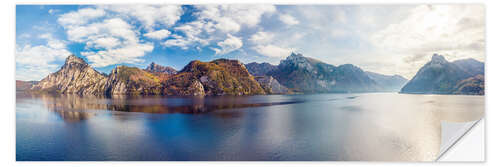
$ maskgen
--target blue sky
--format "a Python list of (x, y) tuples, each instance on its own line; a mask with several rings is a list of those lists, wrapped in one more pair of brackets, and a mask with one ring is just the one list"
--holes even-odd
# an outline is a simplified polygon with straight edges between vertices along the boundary
[(450, 60), (473, 58), (484, 61), (484, 7), (480, 5), (389, 5), (382, 6), (364, 5), (327, 5), (319, 6), (301, 5), (297, 6), (269, 5), (75, 5), (17, 5), (16, 10), (16, 80), (39, 80), (60, 68), (68, 54), (74, 54), (85, 59), (97, 70), (106, 73), (118, 65), (136, 66), (143, 68), (152, 62), (173, 67), (179, 70), (191, 60), (207, 61), (219, 58), (237, 59), (245, 63), (254, 62), (266, 62), (277, 64), (293, 51), (336, 65), (349, 63), (359, 66), (365, 70), (387, 74), (400, 74), (410, 79), (434, 52), (441, 54)]

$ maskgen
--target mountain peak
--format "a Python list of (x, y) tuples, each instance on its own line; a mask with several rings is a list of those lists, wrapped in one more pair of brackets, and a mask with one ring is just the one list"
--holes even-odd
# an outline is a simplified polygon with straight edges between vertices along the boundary
[(83, 59), (76, 56), (72, 54), (66, 58), (65, 64), (87, 64)]
[(431, 59), (431, 62), (447, 62), (445, 58), (443, 58), (445, 57), (436, 53), (434, 53)]
[(152, 72), (163, 73), (172, 74), (176, 74), (177, 72), (176, 70), (171, 67), (165, 66), (160, 65), (155, 63), (156, 62), (152, 62), (152, 63), (144, 69), (147, 71)]
[(300, 53), (298, 53), (292, 52), (290, 56), (288, 56), (292, 58), (297, 57), (302, 57), (304, 56)]

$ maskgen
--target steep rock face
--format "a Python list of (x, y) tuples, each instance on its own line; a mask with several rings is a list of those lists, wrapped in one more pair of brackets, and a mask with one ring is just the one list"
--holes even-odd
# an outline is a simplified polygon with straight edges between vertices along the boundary
[(245, 66), (249, 72), (251, 74), (255, 76), (266, 76), (269, 72), (277, 69), (278, 67), (274, 65), (267, 63), (259, 63), (253, 62), (251, 63), (245, 64)]
[(385, 75), (367, 71), (368, 76), (372, 79), (379, 85), (383, 92), (384, 91), (395, 92), (399, 92), (408, 80), (405, 78), (399, 75)]
[(272, 76), (285, 86), (293, 91), (311, 93), (320, 92), (362, 92), (379, 91), (378, 85), (361, 69), (351, 64), (342, 65), (338, 67), (333, 66), (311, 58), (305, 57), (300, 54), (293, 53), (280, 63), (276, 69), (267, 73)]
[(157, 94), (161, 94), (161, 83), (160, 79), (156, 76), (144, 70), (135, 67), (119, 66), (112, 70), (105, 85), (106, 90), (106, 94), (114, 94), (112, 95), (121, 94), (144, 94), (148, 95)]
[(288, 93), (288, 88), (287, 88), (279, 83), (278, 81), (271, 76), (254, 76), (255, 79), (261, 86), (265, 91), (266, 93), (271, 94), (284, 94)]
[(57, 93), (68, 94), (103, 94), (105, 89), (104, 90), (104, 85), (106, 82), (106, 76), (98, 72), (88, 65), (84, 60), (73, 55), (70, 55), (61, 69), (54, 73), (50, 74), (45, 78), (43, 79), (37, 84), (32, 87), (32, 90), (37, 91)]
[[(452, 62), (448, 62), (442, 55), (434, 54), (430, 62), (426, 63), (417, 73), (401, 90), (402, 93), (424, 93), (447, 94), (452, 94), (458, 91), (461, 88), (458, 85), (461, 81), (479, 75), (484, 75), (484, 63), (471, 59), (459, 60)], [(484, 88), (484, 84), (482, 87)]]
[(149, 65), (149, 66), (145, 68), (145, 70), (151, 73), (161, 73), (172, 74), (170, 75), (174, 74), (177, 74), (177, 70), (174, 69), (174, 68), (167, 66), (162, 66), (157, 64), (153, 62)]
[[(218, 59), (210, 62), (192, 61), (187, 65), (176, 75), (166, 80), (165, 91), (166, 94), (171, 94), (174, 92), (184, 92), (180, 94), (193, 94), (195, 91), (197, 94), (214, 95), (245, 95), (264, 94), (265, 92), (259, 84), (247, 70), (243, 64), (236, 60)], [(199, 89), (203, 88), (203, 92)], [(193, 88), (191, 89), (185, 89), (187, 88)]]

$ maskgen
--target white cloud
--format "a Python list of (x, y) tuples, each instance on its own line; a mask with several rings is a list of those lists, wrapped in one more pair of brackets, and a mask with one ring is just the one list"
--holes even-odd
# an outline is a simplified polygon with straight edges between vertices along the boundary
[(87, 47), (98, 48), (111, 49), (116, 47), (120, 45), (121, 43), (119, 39), (112, 37), (101, 37), (103, 38), (98, 38), (94, 40), (88, 41), (86, 44)]
[(280, 21), (281, 21), (286, 24), (289, 25), (294, 25), (299, 24), (299, 21), (297, 19), (290, 15), (286, 14), (281, 14), (279, 17)]
[(43, 34), (38, 37), (46, 40), (46, 43), (42, 45), (32, 46), (28, 44), (21, 46), (16, 44), (16, 79), (21, 80), (39, 80), (46, 76), (50, 73), (55, 71), (58, 66), (54, 61), (63, 60), (71, 54), (66, 48), (66, 42), (53, 38), (50, 34)]
[(410, 76), (416, 72), (421, 65), (430, 60), (433, 53), (437, 53), (444, 54), (450, 60), (468, 58), (468, 57), (480, 60), (484, 60), (484, 52), (485, 42), (484, 7), (481, 5), (420, 5), (411, 10), (408, 16), (395, 23), (389, 25), (378, 32), (374, 32), (370, 39), (372, 44), (387, 54), (399, 56), (401, 65), (405, 70), (406, 76)]
[(107, 13), (102, 9), (88, 8), (84, 8), (82, 9), (77, 10), (79, 11), (71, 12), (67, 13), (60, 16), (58, 19), (59, 24), (63, 25), (64, 26), (69, 26), (80, 25), (85, 24), (94, 19), (96, 19), (104, 16)]
[(54, 9), (49, 9), (48, 12), (50, 15), (53, 15), (59, 12), (60, 12), (60, 10)]
[(334, 21), (341, 23), (346, 23), (347, 21), (347, 15), (345, 11), (343, 10), (335, 10), (334, 15)]
[(163, 29), (160, 30), (151, 32), (144, 34), (144, 36), (152, 39), (160, 40), (168, 37), (171, 33), (170, 31)]
[[(153, 44), (139, 41), (138, 32), (133, 25), (131, 25), (121, 18), (108, 16), (102, 17), (105, 19), (90, 19), (84, 22), (76, 22), (66, 21), (69, 19), (60, 19), (72, 15), (77, 15), (75, 14), (63, 14), (59, 19), (66, 31), (69, 40), (74, 42), (85, 43), (86, 51), (81, 52), (82, 55), (86, 56), (91, 64), (96, 67), (102, 67), (115, 64), (124, 63), (138, 63), (142, 61), (140, 57), (153, 50)], [(87, 11), (92, 11), (103, 10), (101, 9), (92, 9), (84, 8), (72, 13), (91, 13)]]
[(349, 32), (343, 29), (333, 29), (332, 28), (331, 33), (330, 35), (334, 38), (344, 37), (349, 35)]
[(281, 58), (289, 56), (293, 50), (292, 48), (284, 48), (269, 44), (270, 45), (258, 45), (252, 48), (260, 54), (264, 56), (271, 57), (279, 57)]
[(216, 55), (220, 55), (224, 54), (229, 53), (238, 49), (242, 47), (243, 45), (243, 44), (240, 38), (227, 34), (227, 39), (226, 39), (223, 41), (217, 43), (217, 45), (221, 48), (212, 48), (216, 53)]
[(252, 35), (249, 39), (249, 41), (255, 44), (266, 44), (272, 41), (274, 37), (274, 34), (269, 32), (260, 31)]
[(154, 27), (159, 25), (170, 26), (174, 25), (180, 18), (183, 13), (182, 7), (178, 5), (106, 5), (101, 7), (103, 8), (129, 17), (132, 17), (140, 21), (146, 30), (152, 31)]
[(275, 12), (276, 8), (272, 5), (200, 5), (196, 7), (200, 10), (199, 17), (202, 19), (207, 19), (215, 22), (215, 25), (220, 24), (222, 22), (226, 22), (221, 24), (227, 24), (227, 22), (234, 22), (229, 24), (234, 24), (234, 23), (247, 26), (252, 27), (256, 26), (261, 21), (261, 17), (266, 14), (270, 14)]
[(179, 47), (186, 50), (190, 47), (187, 47), (193, 45), (197, 44), (203, 46), (204, 46), (208, 45), (215, 35), (209, 33), (213, 32), (213, 24), (210, 22), (203, 21), (201, 20), (197, 20), (199, 21), (194, 21), (174, 28), (174, 30), (183, 32), (185, 36), (182, 36), (175, 34), (172, 35), (173, 39), (166, 40), (163, 44), (164, 46), (169, 47)]
[[(191, 22), (175, 27), (174, 30), (177, 31), (182, 32), (182, 36), (178, 35), (171, 39), (165, 41), (162, 45), (169, 47), (175, 46), (183, 49), (187, 49), (190, 47), (196, 48), (202, 46), (206, 46), (215, 41), (219, 41), (217, 44), (222, 48), (213, 48), (217, 54), (222, 54), (229, 53), (232, 47), (236, 47), (239, 40), (242, 46), (241, 40), (235, 37), (226, 39), (227, 34), (233, 35), (239, 32), (244, 28), (255, 28), (261, 21), (263, 16), (273, 14), (277, 9), (272, 5), (198, 5), (194, 7), (199, 11), (192, 14), (198, 17), (197, 19)], [(233, 42), (231, 46), (225, 44), (227, 42)]]
[(220, 17), (222, 18), (218, 18), (217, 24), (215, 24), (215, 28), (223, 32), (233, 32), (231, 33), (238, 32), (240, 29), (240, 24), (230, 18), (224, 17)]
[(139, 57), (144, 56), (145, 52), (150, 52), (154, 49), (153, 44), (147, 43), (145, 44), (141, 44), (127, 45), (119, 48), (107, 50), (103, 50), (95, 52), (91, 51), (85, 52), (81, 52), (82, 55), (86, 56), (89, 61), (93, 63), (94, 66), (99, 67), (104, 67), (110, 65), (121, 63), (141, 63), (145, 61)]

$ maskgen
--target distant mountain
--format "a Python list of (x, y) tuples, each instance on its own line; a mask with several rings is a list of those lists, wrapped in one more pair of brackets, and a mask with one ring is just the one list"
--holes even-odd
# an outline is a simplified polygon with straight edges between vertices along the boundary
[(448, 62), (442, 55), (434, 54), (430, 62), (426, 63), (417, 73), (401, 90), (402, 93), (422, 93), (445, 94), (484, 94), (484, 63), (471, 59), (458, 60), (453, 62)]
[(60, 70), (49, 75), (31, 88), (32, 91), (39, 92), (45, 92), (69, 94), (116, 95), (120, 94), (133, 95), (141, 94), (160, 95), (193, 95), (197, 96), (214, 95), (244, 95), (265, 94), (265, 91), (249, 72), (248, 72), (243, 64), (236, 60), (219, 59), (209, 62), (192, 61), (176, 74), (169, 73), (159, 69), (157, 65), (153, 65), (145, 71), (136, 67), (119, 66), (112, 70), (109, 75), (105, 75), (96, 71), (87, 64), (84, 60), (73, 55), (67, 58), (65, 63)]
[(267, 63), (259, 63), (254, 62), (246, 64), (245, 65), (245, 66), (251, 75), (252, 74), (255, 78), (256, 80), (266, 92), (266, 93), (271, 94), (284, 94), (289, 93), (288, 88), (281, 84), (274, 78), (268, 74), (270, 72), (278, 69), (278, 67), (274, 65)]
[(177, 70), (174, 69), (174, 68), (166, 66), (162, 66), (154, 63), (153, 61), (149, 66), (144, 69), (147, 71), (153, 73), (160, 73), (173, 74), (177, 74)]
[(22, 91), (29, 90), (33, 87), (32, 86), (38, 83), (38, 81), (26, 81), (16, 80), (16, 91)]
[(103, 94), (105, 89), (104, 88), (107, 78), (104, 74), (102, 74), (95, 70), (87, 64), (84, 60), (73, 55), (71, 55), (66, 58), (65, 64), (57, 72), (50, 74), (42, 80), (37, 84), (32, 87), (32, 90), (52, 93), (73, 94)]
[(271, 94), (287, 94), (289, 89), (279, 83), (278, 81), (271, 76), (255, 76), (255, 79), (261, 86), (265, 91), (266, 93)]
[(295, 92), (315, 93), (330, 92), (373, 92), (381, 90), (380, 86), (361, 69), (351, 64), (341, 65), (337, 67), (329, 64), (327, 64), (313, 58), (305, 57), (301, 54), (293, 53), (285, 59), (281, 61), (277, 68), (267, 73), (272, 76), (285, 86)]
[(259, 63), (253, 62), (251, 63), (245, 64), (245, 65), (247, 69), (252, 75), (257, 76), (266, 76), (268, 72), (275, 70), (279, 67), (276, 66), (268, 63)]
[(399, 75), (385, 75), (367, 71), (366, 72), (370, 78), (374, 80), (378, 85), (380, 85), (382, 91), (399, 92), (408, 80), (405, 78)]

